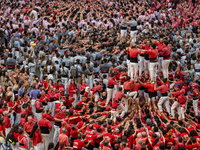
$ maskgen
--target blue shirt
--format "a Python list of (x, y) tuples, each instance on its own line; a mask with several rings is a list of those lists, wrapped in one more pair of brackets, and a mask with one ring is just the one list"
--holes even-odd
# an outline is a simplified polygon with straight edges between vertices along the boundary
[(32, 99), (37, 99), (37, 94), (40, 94), (40, 91), (37, 89), (33, 89), (30, 91), (30, 95)]
[(22, 96), (23, 92), (23, 89), (21, 87), (18, 91), (18, 95)]

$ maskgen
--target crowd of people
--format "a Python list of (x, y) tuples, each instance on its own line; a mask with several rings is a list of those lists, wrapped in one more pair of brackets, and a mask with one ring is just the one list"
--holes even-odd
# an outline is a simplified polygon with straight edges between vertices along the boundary
[(15, 150), (67, 150), (71, 149), (76, 150), (86, 149), (91, 150), (145, 150), (149, 149), (156, 150), (195, 150), (200, 149), (200, 118), (199, 114), (200, 78), (200, 1), (194, 0), (153, 0), (66, 0), (1, 0), (0, 23), (0, 150), (10, 149)]

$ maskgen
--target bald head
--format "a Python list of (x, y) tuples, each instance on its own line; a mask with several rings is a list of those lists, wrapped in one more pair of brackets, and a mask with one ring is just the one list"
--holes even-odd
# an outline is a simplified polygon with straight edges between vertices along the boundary
[(62, 131), (63, 134), (66, 134), (66, 128), (63, 128)]

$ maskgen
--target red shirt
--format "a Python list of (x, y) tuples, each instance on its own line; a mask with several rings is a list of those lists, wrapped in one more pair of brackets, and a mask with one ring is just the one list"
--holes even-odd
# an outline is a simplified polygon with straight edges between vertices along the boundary
[(74, 140), (73, 144), (73, 148), (76, 149), (83, 149), (81, 148), (86, 146), (86, 144), (84, 142), (78, 139), (77, 139), (75, 140)]
[(45, 87), (46, 90), (48, 87), (47, 81), (43, 80), (41, 85)]
[(108, 81), (108, 88), (110, 84), (110, 86), (112, 86), (117, 85), (117, 81), (116, 83), (112, 77), (110, 77)]
[(34, 136), (30, 139), (33, 141), (33, 145), (36, 146), (37, 144), (42, 142), (42, 140), (41, 131), (39, 129), (35, 131)]
[(185, 144), (179, 144), (177, 145), (176, 144), (174, 148), (177, 150), (179, 150), (179, 149), (178, 145), (181, 147), (185, 146), (183, 145)]
[(171, 51), (171, 47), (170, 46), (166, 46), (159, 52), (159, 56), (163, 56), (163, 59), (170, 59)]
[(55, 121), (55, 118), (49, 114), (47, 114), (47, 119), (50, 121)]
[(118, 109), (116, 108), (120, 105), (118, 100), (117, 99), (113, 99), (112, 106), (113, 109)]
[(77, 138), (78, 134), (78, 130), (72, 130), (72, 128), (70, 134), (72, 138)]
[(18, 137), (18, 141), (20, 144), (24, 144), (24, 146), (19, 146), (20, 148), (24, 148), (28, 149), (28, 142), (27, 138), (23, 135), (19, 135)]
[(168, 90), (168, 86), (166, 84), (162, 84), (161, 86), (156, 88), (155, 91), (160, 91), (162, 93), (166, 93)]
[(149, 58), (151, 58), (156, 59), (158, 55), (158, 50), (157, 49), (153, 49), (151, 50), (146, 50), (145, 53), (148, 54), (149, 54)]
[(53, 129), (52, 128), (51, 122), (47, 119), (43, 118), (39, 120), (38, 125), (41, 127), (48, 127), (49, 129)]
[(152, 92), (151, 93), (155, 92), (154, 88), (154, 84), (144, 84), (144, 87), (147, 88), (148, 88), (148, 92)]
[[(3, 131), (4, 137), (5, 135), (5, 126), (3, 125), (2, 127), (0, 124), (0, 131)], [(1, 132), (0, 134), (1, 136)]]
[(17, 105), (16, 106), (16, 113), (21, 113), (21, 107), (18, 108), (19, 105), (20, 107), (21, 103), (20, 101), (16, 101)]
[(199, 92), (198, 88), (195, 88), (193, 91), (193, 99), (195, 99), (199, 98)]
[(89, 143), (88, 142), (91, 140), (93, 141), (90, 143), (93, 147), (95, 145), (95, 141), (97, 137), (97, 135), (94, 135), (90, 133), (87, 133), (85, 138), (85, 142)]
[(137, 58), (140, 53), (141, 55), (141, 51), (140, 51), (136, 49), (131, 49), (129, 53), (130, 55), (130, 57), (135, 58)]
[(116, 93), (115, 96), (116, 100), (122, 100), (123, 97), (126, 98), (126, 95), (124, 94), (120, 91)]
[(31, 132), (34, 125), (33, 121), (32, 123), (30, 123), (26, 122), (24, 125), (24, 131), (31, 133), (29, 132)]
[(50, 98), (54, 98), (55, 94), (56, 95), (55, 91), (50, 91), (49, 89), (48, 94)]
[(131, 88), (131, 92), (135, 91), (139, 91), (139, 89), (143, 86), (139, 83), (138, 83), (134, 84), (135, 85)]
[(26, 122), (26, 118), (21, 118), (20, 123), (21, 126), (23, 127)]
[(166, 140), (166, 146), (170, 147), (168, 146), (172, 147), (170, 146), (174, 145), (174, 141), (175, 143), (174, 138), (168, 139), (169, 138), (164, 139)]
[[(43, 95), (42, 93), (40, 100), (43, 104), (44, 103), (50, 102), (50, 98), (48, 94)], [(45, 100), (45, 98), (46, 98), (46, 99)]]
[(5, 122), (4, 124), (5, 128), (10, 128), (11, 127), (11, 123), (9, 118), (6, 116), (2, 117), (4, 118)]
[(115, 76), (114, 80), (115, 78), (115, 80), (119, 80), (120, 78), (121, 73), (116, 73)]
[(103, 135), (103, 136), (105, 139), (109, 139), (110, 137), (110, 143), (114, 143), (115, 138), (114, 135), (113, 135), (110, 133), (106, 133), (104, 134)]
[(197, 150), (199, 146), (198, 144), (191, 145), (193, 144), (185, 146), (185, 149), (192, 150), (196, 148)]
[(39, 110), (40, 108), (44, 108), (43, 107), (42, 103), (38, 100), (35, 101), (35, 106), (36, 110)]
[(177, 80), (179, 81), (175, 81), (177, 82), (173, 85), (178, 84), (180, 84), (180, 88), (184, 87), (183, 86), (183, 81), (181, 80)]
[(72, 97), (74, 96), (72, 95), (78, 93), (73, 91), (77, 89), (75, 85), (73, 84), (69, 84), (68, 88), (69, 96)]

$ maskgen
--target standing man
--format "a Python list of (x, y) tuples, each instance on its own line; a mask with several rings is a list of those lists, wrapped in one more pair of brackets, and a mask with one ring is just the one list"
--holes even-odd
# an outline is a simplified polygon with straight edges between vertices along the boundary
[(49, 140), (50, 131), (52, 130), (52, 126), (51, 123), (47, 118), (47, 113), (43, 113), (42, 115), (42, 119), (39, 120), (38, 124), (40, 128), (41, 132), (44, 142), (43, 141), (44, 147), (45, 150), (48, 148)]
[(168, 45), (168, 41), (164, 41), (164, 47), (159, 54), (159, 56), (163, 56), (162, 66), (164, 78), (168, 78), (168, 69), (170, 61), (171, 49), (170, 45), (169, 47)]
[(151, 80), (153, 80), (155, 83), (156, 79), (156, 75), (157, 63), (158, 50), (156, 48), (156, 44), (151, 44), (151, 50), (149, 50), (141, 51), (147, 54), (149, 54), (149, 59), (150, 63), (149, 64), (149, 68)]
[(43, 107), (41, 100), (40, 102), (41, 94), (39, 94), (38, 93), (37, 98), (35, 102), (35, 105), (36, 111), (35, 115), (38, 120), (42, 119), (42, 111), (43, 111), (45, 107)]
[(136, 45), (133, 45), (131, 50), (129, 51), (130, 57), (130, 67), (131, 67), (130, 71), (131, 75), (131, 80), (133, 80), (133, 73), (136, 77), (138, 70), (138, 55), (141, 54), (141, 51), (136, 49)]
[(121, 32), (120, 30), (121, 34), (121, 43), (125, 42), (126, 41), (125, 37), (127, 36), (127, 24), (125, 19), (127, 18), (124, 16), (122, 21), (121, 24)]
[(195, 116), (199, 115), (198, 114), (198, 107), (199, 95), (198, 84), (194, 83), (192, 84), (193, 94), (192, 92), (193, 101), (193, 109), (195, 113)]
[(32, 121), (32, 116), (28, 116), (28, 117), (27, 121), (28, 120), (24, 125), (24, 127), (23, 125), (25, 135), (28, 140), (28, 148), (32, 147), (31, 146), (31, 141), (30, 137), (29, 137), (35, 123)]
[(36, 89), (36, 85), (34, 83), (32, 86), (32, 90), (30, 92), (30, 96), (32, 108), (33, 115), (34, 114), (36, 113), (35, 106), (35, 102), (37, 98), (37, 95), (41, 93), (38, 91), (40, 90)]
[(9, 57), (6, 62), (6, 70), (8, 70), (9, 75), (13, 69), (14, 71), (15, 69), (17, 64), (15, 59), (12, 58), (13, 55), (11, 53), (7, 55), (9, 56), (7, 57)]
[(160, 86), (156, 88), (156, 83), (154, 86), (154, 90), (156, 91), (160, 91), (161, 92), (161, 96), (158, 102), (158, 108), (160, 112), (163, 112), (162, 106), (163, 104), (163, 102), (166, 108), (168, 113), (171, 114), (170, 111), (169, 102), (168, 95), (167, 90), (168, 92), (167, 78), (165, 78), (161, 86)]
[(107, 97), (106, 104), (107, 106), (109, 102), (113, 95), (113, 91), (114, 85), (117, 85), (118, 83), (114, 81), (115, 75), (116, 74), (112, 73), (111, 76), (108, 81), (107, 93)]
[(131, 29), (130, 35), (132, 39), (131, 42), (132, 43), (136, 43), (137, 27), (137, 23), (135, 15), (134, 17), (132, 17), (129, 19), (133, 21), (125, 22), (130, 25)]
[[(158, 45), (158, 52), (160, 53), (164, 46), (163, 38), (160, 38), (160, 42), (155, 41), (154, 44), (156, 44), (157, 47)], [(158, 56), (158, 63), (159, 73), (162, 69), (162, 66), (163, 56)]]

